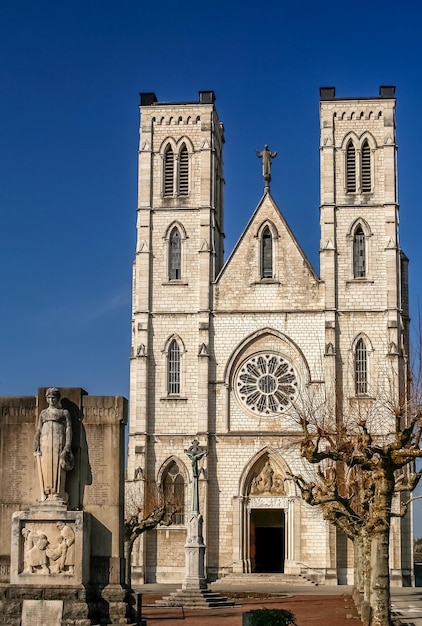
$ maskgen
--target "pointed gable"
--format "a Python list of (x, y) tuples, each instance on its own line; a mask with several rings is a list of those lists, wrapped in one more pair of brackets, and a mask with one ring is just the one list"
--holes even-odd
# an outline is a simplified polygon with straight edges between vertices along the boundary
[(298, 310), (323, 308), (323, 287), (280, 211), (270, 194), (265, 193), (231, 254), (216, 280), (215, 305), (216, 310), (241, 310), (245, 311), (264, 310)]

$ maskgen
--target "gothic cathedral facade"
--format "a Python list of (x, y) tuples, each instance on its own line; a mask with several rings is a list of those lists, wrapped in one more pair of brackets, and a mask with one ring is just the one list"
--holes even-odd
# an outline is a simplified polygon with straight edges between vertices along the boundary
[[(147, 503), (154, 485), (176, 509), (172, 524), (144, 534), (137, 544), (133, 560), (134, 582), (181, 582), (185, 565), (186, 517), (191, 503), (192, 467), (184, 452), (196, 438), (210, 452), (201, 462), (199, 481), (200, 509), (204, 516), (207, 574), (210, 581), (224, 575), (239, 576), (255, 572), (313, 576), (328, 584), (352, 583), (352, 552), (346, 539), (322, 518), (320, 510), (303, 502), (290, 475), (308, 475), (310, 470), (300, 455), (300, 430), (295, 412), (309, 410), (308, 399), (324, 397), (338, 415), (369, 408), (380, 395), (406, 393), (408, 342), (407, 260), (399, 245), (394, 87), (381, 87), (379, 97), (337, 99), (334, 88), (320, 89), (321, 204), (320, 209), (320, 275), (309, 263), (267, 187), (234, 250), (224, 262), (223, 150), (225, 129), (219, 120), (213, 91), (201, 91), (197, 102), (161, 103), (153, 93), (141, 93), (141, 112), (136, 253), (133, 271), (133, 299), (128, 480), (138, 484)], [(411, 521), (393, 520), (391, 560), (392, 582), (398, 585), (411, 579)]]

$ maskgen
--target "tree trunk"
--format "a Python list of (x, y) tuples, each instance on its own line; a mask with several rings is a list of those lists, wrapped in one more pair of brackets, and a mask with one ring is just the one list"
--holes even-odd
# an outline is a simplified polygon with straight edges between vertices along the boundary
[(354, 548), (354, 584), (353, 595), (356, 606), (357, 605), (359, 612), (361, 612), (361, 608), (364, 596), (364, 590), (363, 571), (361, 565), (362, 543), (362, 537), (356, 537), (353, 544)]
[(362, 530), (362, 533), (354, 540), (354, 599), (360, 614), (362, 622), (365, 626), (370, 624), (371, 609), (370, 608), (370, 578), (371, 542), (366, 532)]
[(132, 559), (133, 545), (136, 538), (125, 539), (124, 546), (125, 568), (125, 582), (129, 590), (132, 590), (131, 579)]
[(391, 626), (391, 602), (389, 572), (389, 530), (387, 526), (386, 528), (378, 532), (372, 537), (371, 546), (371, 596), (370, 600), (372, 615), (371, 626)]
[(373, 474), (376, 487), (372, 512), (371, 528), (370, 532), (371, 540), (371, 593), (370, 600), (372, 615), (371, 626), (391, 626), (391, 605), (389, 559), (389, 542), (392, 498), (394, 493), (394, 472), (392, 468), (384, 465)]

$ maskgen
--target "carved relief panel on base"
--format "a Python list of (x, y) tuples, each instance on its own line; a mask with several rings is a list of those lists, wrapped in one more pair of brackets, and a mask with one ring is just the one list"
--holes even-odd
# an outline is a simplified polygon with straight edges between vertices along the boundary
[(13, 516), (12, 529), (12, 553), (11, 580), (12, 584), (46, 584), (47, 579), (50, 584), (59, 585), (80, 584), (89, 579), (89, 515), (79, 512), (64, 512), (59, 514), (53, 511), (43, 512), (32, 510), (19, 512)]

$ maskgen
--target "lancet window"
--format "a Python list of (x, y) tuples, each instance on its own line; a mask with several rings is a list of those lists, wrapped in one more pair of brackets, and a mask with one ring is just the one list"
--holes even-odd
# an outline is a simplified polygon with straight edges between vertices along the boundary
[(189, 157), (187, 149), (185, 145), (183, 145), (180, 151), (179, 156), (179, 164), (178, 187), (178, 196), (187, 196), (189, 189)]
[(356, 192), (356, 151), (352, 141), (350, 140), (347, 146), (346, 151), (346, 188), (347, 192)]
[(273, 241), (272, 234), (269, 227), (267, 225), (263, 231), (262, 235), (261, 244), (261, 278), (273, 278)]
[(174, 192), (174, 154), (171, 146), (168, 146), (165, 151), (164, 156), (164, 196), (172, 196)]
[(367, 394), (368, 388), (368, 360), (367, 349), (364, 341), (361, 337), (356, 343), (355, 352), (355, 391), (357, 395)]
[(180, 393), (181, 365), (181, 360), (180, 349), (176, 339), (173, 339), (170, 344), (167, 359), (167, 368), (168, 372), (167, 379), (167, 391), (169, 395), (181, 394)]
[(361, 155), (361, 189), (363, 193), (367, 193), (371, 192), (371, 153), (369, 145), (367, 141), (365, 141), (362, 146)]
[(184, 479), (180, 471), (178, 464), (173, 460), (168, 465), (164, 473), (162, 482), (164, 501), (176, 510), (173, 514), (173, 524), (184, 524), (185, 494), (185, 486)]
[(169, 269), (168, 267), (169, 280), (179, 280), (181, 277), (181, 239), (179, 231), (175, 226), (171, 232), (169, 240)]
[(347, 143), (345, 155), (345, 184), (347, 193), (369, 193), (373, 191), (373, 179), (371, 158), (372, 160), (371, 148), (368, 139), (365, 138), (362, 142), (358, 142), (357, 137), (355, 143), (351, 138)]
[(366, 257), (365, 240), (365, 236), (362, 228), (360, 225), (356, 227), (353, 238), (353, 272), (354, 278), (361, 278), (366, 276)]

